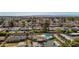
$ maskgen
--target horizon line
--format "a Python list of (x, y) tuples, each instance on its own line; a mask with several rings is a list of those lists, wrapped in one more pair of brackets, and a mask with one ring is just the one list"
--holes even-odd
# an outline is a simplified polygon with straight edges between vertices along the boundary
[(79, 12), (0, 12), (0, 16), (79, 16)]

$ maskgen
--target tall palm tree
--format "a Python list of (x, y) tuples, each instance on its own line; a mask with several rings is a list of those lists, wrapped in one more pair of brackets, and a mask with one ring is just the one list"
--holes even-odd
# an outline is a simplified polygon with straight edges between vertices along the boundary
[(29, 37), (28, 39), (29, 33), (29, 32), (24, 33), (26, 34), (26, 38), (25, 43), (26, 43), (26, 47), (28, 47), (28, 41)]
[(50, 23), (49, 20), (45, 20), (44, 25), (44, 32), (48, 32), (49, 31), (49, 27)]

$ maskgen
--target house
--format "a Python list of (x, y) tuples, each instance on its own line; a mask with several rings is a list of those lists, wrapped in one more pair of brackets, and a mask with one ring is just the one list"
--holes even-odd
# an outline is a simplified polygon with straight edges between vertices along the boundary
[(18, 47), (25, 47), (26, 46), (25, 42), (19, 42), (17, 46)]
[(70, 36), (79, 36), (79, 33), (69, 33)]
[(70, 40), (72, 41), (71, 37), (67, 35), (64, 34), (60, 34), (60, 35), (63, 39)]

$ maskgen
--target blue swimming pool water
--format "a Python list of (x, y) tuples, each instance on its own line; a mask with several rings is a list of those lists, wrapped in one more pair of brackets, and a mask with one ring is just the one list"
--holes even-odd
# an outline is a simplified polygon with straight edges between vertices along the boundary
[(48, 33), (44, 33), (45, 36), (43, 36), (47, 39), (50, 39), (54, 37), (52, 35)]

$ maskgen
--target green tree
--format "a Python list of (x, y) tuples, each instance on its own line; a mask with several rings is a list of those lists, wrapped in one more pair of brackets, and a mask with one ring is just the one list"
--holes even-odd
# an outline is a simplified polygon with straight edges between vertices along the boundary
[(72, 45), (71, 46), (72, 42), (70, 40), (66, 40), (65, 43), (62, 44), (62, 47), (71, 47)]
[(48, 32), (49, 31), (49, 27), (50, 23), (49, 20), (45, 20), (44, 25), (44, 32)]
[(9, 26), (12, 27), (14, 26), (14, 21), (12, 19), (9, 23)]
[(79, 47), (79, 38), (73, 40), (71, 45), (73, 46), (71, 47)]
[(5, 43), (7, 42), (7, 38), (9, 37), (9, 31), (6, 31), (5, 40), (5, 41), (1, 43), (1, 47), (5, 47)]
[(74, 31), (71, 29), (69, 29), (65, 31), (65, 34), (73, 33)]
[(25, 39), (26, 47), (28, 46), (28, 42), (29, 36), (28, 38), (29, 34), (29, 30), (28, 32), (25, 32), (26, 36), (26, 41)]
[(63, 30), (61, 28), (57, 28), (56, 31), (58, 33), (63, 33)]
[(25, 27), (26, 23), (25, 21), (22, 21), (22, 26)]

